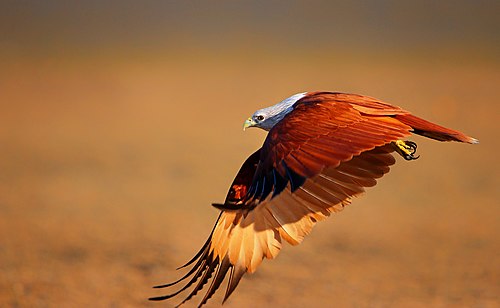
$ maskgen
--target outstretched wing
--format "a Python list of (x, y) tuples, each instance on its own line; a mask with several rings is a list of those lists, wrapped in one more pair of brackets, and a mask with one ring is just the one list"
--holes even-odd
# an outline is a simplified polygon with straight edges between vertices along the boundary
[[(255, 271), (264, 258), (272, 259), (277, 256), (284, 241), (294, 245), (299, 244), (312, 229), (315, 223), (324, 219), (334, 212), (342, 210), (345, 205), (349, 204), (352, 198), (362, 193), (365, 187), (370, 187), (376, 185), (376, 179), (384, 175), (395, 161), (391, 153), (393, 147), (385, 146), (364, 153), (336, 167), (327, 168), (316, 176), (306, 180), (300, 188), (293, 192), (289, 182), (277, 197), (270, 196), (251, 209), (247, 208), (222, 211), (210, 236), (196, 256), (182, 267), (193, 266), (186, 275), (174, 283), (158, 286), (157, 288), (169, 287), (187, 280), (186, 284), (176, 292), (168, 295), (151, 298), (151, 300), (164, 300), (175, 296), (194, 285), (191, 291), (181, 304), (192, 298), (212, 279), (211, 283), (199, 306), (204, 305), (220, 286), (229, 272), (229, 280), (225, 295), (224, 301), (230, 296), (245, 273)], [(235, 181), (228, 194), (229, 203), (227, 207), (243, 205), (238, 200), (238, 191), (249, 190), (251, 179), (246, 184), (240, 181)], [(256, 170), (256, 166), (249, 162), (256, 157), (251, 155), (238, 174), (237, 179), (243, 174), (249, 172), (252, 167)]]

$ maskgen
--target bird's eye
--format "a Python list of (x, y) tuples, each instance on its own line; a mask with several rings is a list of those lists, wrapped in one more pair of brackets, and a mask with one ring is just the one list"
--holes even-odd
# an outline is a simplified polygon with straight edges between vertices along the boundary
[(264, 120), (264, 116), (260, 115), (258, 115), (257, 117), (256, 115), (256, 120), (260, 121)]

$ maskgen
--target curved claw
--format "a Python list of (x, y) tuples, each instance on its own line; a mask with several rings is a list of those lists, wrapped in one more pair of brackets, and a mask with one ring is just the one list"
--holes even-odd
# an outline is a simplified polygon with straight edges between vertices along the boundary
[(417, 144), (415, 142), (409, 141), (405, 141), (405, 144), (408, 146), (406, 147), (411, 153), (412, 154), (416, 153), (417, 148)]
[(421, 155), (415, 156), (414, 157), (412, 153), (411, 155), (404, 155), (403, 158), (408, 161), (413, 160), (415, 160), (419, 158), (420, 156)]

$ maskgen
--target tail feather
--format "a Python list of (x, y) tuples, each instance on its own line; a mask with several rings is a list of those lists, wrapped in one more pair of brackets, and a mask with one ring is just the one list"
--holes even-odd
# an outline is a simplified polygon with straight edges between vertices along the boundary
[(463, 142), (473, 144), (480, 142), (477, 139), (470, 137), (458, 131), (452, 130), (430, 122), (410, 114), (399, 114), (394, 117), (403, 123), (412, 127), (413, 129), (413, 133), (421, 135), (430, 138), (441, 141), (454, 141)]

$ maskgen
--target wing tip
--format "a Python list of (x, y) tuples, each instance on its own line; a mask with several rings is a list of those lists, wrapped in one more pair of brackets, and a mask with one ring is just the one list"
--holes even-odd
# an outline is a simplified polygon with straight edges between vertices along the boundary
[(168, 296), (160, 296), (156, 297), (151, 297), (147, 299), (150, 301), (162, 301), (167, 299), (171, 297)]
[(222, 302), (222, 304), (224, 304), (236, 288), (238, 285), (241, 279), (246, 272), (246, 268), (236, 265), (234, 265), (231, 269), (230, 277), (224, 298)]

